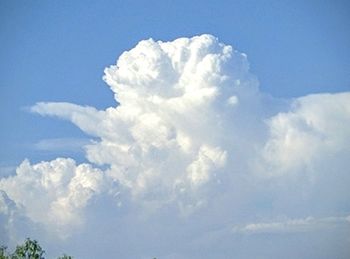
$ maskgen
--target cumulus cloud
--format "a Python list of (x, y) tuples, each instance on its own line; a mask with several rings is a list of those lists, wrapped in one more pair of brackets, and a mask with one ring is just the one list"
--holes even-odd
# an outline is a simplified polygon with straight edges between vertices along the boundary
[(93, 196), (102, 192), (105, 184), (104, 176), (100, 170), (92, 167), (88, 164), (84, 164), (76, 165), (75, 161), (71, 159), (58, 158), (52, 161), (39, 163), (32, 166), (27, 159), (17, 168), (16, 175), (0, 180), (0, 188), (3, 193), (3, 205), (1, 207), (2, 213), (9, 214), (9, 209), (8, 204), (15, 205), (24, 212), (26, 216), (34, 222), (43, 224), (49, 226), (51, 230), (56, 231), (60, 234), (64, 234), (70, 228), (80, 224), (83, 221), (82, 212)]
[[(128, 236), (131, 244), (143, 242), (150, 250), (161, 253), (164, 258), (205, 258), (190, 252), (192, 244), (197, 249), (230, 237), (229, 229), (233, 222), (240, 224), (239, 232), (294, 228), (301, 229), (305, 224), (315, 226), (326, 220), (320, 219), (289, 220), (282, 222), (244, 225), (258, 217), (269, 218), (275, 215), (290, 215), (296, 217), (327, 212), (336, 215), (343, 211), (349, 212), (347, 185), (350, 179), (347, 173), (350, 166), (347, 158), (350, 154), (350, 93), (326, 94), (316, 94), (289, 100), (279, 100), (261, 92), (256, 77), (250, 73), (246, 55), (223, 43), (211, 35), (204, 35), (191, 38), (182, 38), (169, 42), (143, 40), (132, 49), (123, 53), (115, 64), (105, 69), (104, 79), (114, 93), (116, 105), (103, 110), (69, 103), (39, 102), (30, 111), (46, 116), (53, 116), (70, 121), (95, 140), (85, 145), (87, 163), (77, 164), (72, 158), (62, 158), (32, 165), (26, 160), (18, 167), (15, 175), (0, 180), (0, 188), (22, 213), (32, 221), (43, 225), (47, 231), (69, 235), (72, 227), (83, 226), (84, 220), (88, 220), (90, 225), (84, 225), (87, 236), (97, 233), (88, 227), (98, 225), (101, 230), (114, 229), (123, 236)], [(179, 242), (178, 251), (163, 241), (161, 248), (152, 247), (151, 242), (165, 237)], [(129, 242), (111, 233), (104, 240), (118, 240), (125, 245)], [(145, 255), (141, 250), (119, 255), (141, 257)], [(95, 201), (97, 210), (88, 206)], [(1, 206), (1, 211), (6, 211), (6, 206)], [(40, 214), (42, 210), (48, 211), (45, 215)], [(99, 217), (107, 221), (101, 224)]]
[[(229, 131), (235, 116), (239, 99), (245, 100), (253, 104), (258, 102), (257, 81), (250, 73), (246, 55), (235, 50), (230, 46), (226, 46), (210, 35), (204, 35), (199, 37), (178, 39), (172, 42), (156, 42), (151, 39), (142, 41), (133, 49), (122, 54), (115, 65), (105, 69), (104, 79), (114, 92), (118, 106), (99, 111), (93, 108), (64, 103), (39, 103), (32, 107), (32, 111), (45, 115), (57, 116), (71, 121), (88, 134), (100, 138), (98, 142), (86, 146), (87, 159), (92, 163), (99, 165), (109, 165), (110, 169), (105, 173), (127, 187), (136, 199), (152, 196), (161, 203), (172, 201), (181, 193), (185, 192), (192, 196), (194, 190), (219, 177), (218, 172), (227, 165), (228, 150), (232, 141)], [(237, 118), (239, 124), (242, 119)]]
[(311, 95), (299, 98), (293, 101), (291, 105), (291, 109), (287, 112), (278, 113), (278, 114), (269, 119), (268, 123), (270, 135), (263, 149), (262, 153), (263, 161), (267, 163), (270, 174), (277, 174), (294, 173), (309, 171), (314, 171), (316, 166), (329, 157), (344, 154), (349, 154), (350, 138), (350, 125), (344, 122), (350, 122), (350, 93), (341, 93), (339, 94), (323, 94)]

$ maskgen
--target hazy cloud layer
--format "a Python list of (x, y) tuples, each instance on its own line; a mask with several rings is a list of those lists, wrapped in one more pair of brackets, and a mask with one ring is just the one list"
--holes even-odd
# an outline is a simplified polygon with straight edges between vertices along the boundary
[[(67, 103), (38, 103), (30, 110), (45, 116), (56, 116), (70, 121), (95, 140), (85, 146), (87, 163), (78, 165), (72, 158), (61, 158), (32, 165), (26, 160), (17, 168), (16, 175), (0, 180), (2, 195), (0, 207), (1, 219), (8, 232), (1, 238), (13, 239), (9, 226), (10, 211), (38, 225), (39, 229), (55, 240), (78, 240), (81, 245), (70, 249), (81, 258), (96, 258), (98, 252), (106, 251), (129, 258), (149, 258), (156, 255), (162, 258), (225, 258), (232, 257), (232, 243), (239, 234), (250, 232), (288, 232), (290, 228), (302, 229), (307, 225), (310, 232), (331, 218), (344, 219), (350, 210), (349, 174), (350, 138), (350, 93), (316, 94), (289, 100), (279, 100), (259, 91), (257, 79), (249, 71), (247, 56), (209, 35), (180, 39), (170, 42), (143, 40), (134, 48), (121, 54), (115, 65), (105, 69), (104, 79), (114, 93), (118, 105), (103, 110)], [(82, 251), (81, 247), (97, 238), (96, 251)], [(249, 223), (259, 221), (268, 222), (277, 216), (304, 220), (287, 220), (276, 223)], [(258, 258), (241, 250), (237, 254), (238, 258)], [(346, 258), (346, 251), (342, 248), (334, 251), (341, 258)], [(278, 255), (268, 250), (261, 258), (270, 258)], [(316, 234), (313, 239), (316, 244), (320, 240)], [(332, 232), (339, 231), (327, 223)], [(318, 258), (316, 254), (308, 254), (309, 258)], [(349, 239), (345, 239), (342, 244), (350, 244)], [(207, 251), (213, 244), (218, 246)]]

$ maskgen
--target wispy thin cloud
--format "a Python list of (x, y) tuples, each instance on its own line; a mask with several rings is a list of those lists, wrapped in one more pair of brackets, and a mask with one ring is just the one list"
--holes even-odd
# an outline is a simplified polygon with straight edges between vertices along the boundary
[(56, 152), (61, 151), (68, 152), (66, 151), (74, 152), (78, 152), (82, 151), (84, 146), (92, 143), (92, 141), (88, 139), (82, 138), (53, 138), (49, 139), (43, 139), (34, 144), (34, 149), (44, 151), (54, 151)]
[(309, 217), (297, 219), (287, 219), (278, 221), (266, 222), (259, 222), (251, 223), (241, 226), (234, 226), (232, 230), (235, 233), (251, 234), (264, 233), (280, 233), (303, 232), (307, 232), (320, 230), (328, 228), (341, 227), (341, 226), (350, 228), (350, 214), (349, 216), (339, 217), (329, 217), (319, 218)]

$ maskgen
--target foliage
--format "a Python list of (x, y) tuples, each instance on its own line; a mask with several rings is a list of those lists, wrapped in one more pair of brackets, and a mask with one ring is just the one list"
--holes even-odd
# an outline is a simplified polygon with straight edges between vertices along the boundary
[[(45, 257), (43, 256), (45, 252), (36, 240), (32, 240), (29, 238), (27, 238), (24, 243), (25, 244), (19, 245), (18, 244), (15, 250), (11, 255), (7, 251), (7, 247), (5, 246), (0, 246), (0, 259), (45, 259)], [(59, 259), (73, 259), (73, 257), (65, 254), (64, 255), (58, 258)]]
[(45, 252), (41, 247), (36, 240), (31, 240), (28, 237), (23, 245), (18, 245), (16, 248), (14, 253), (12, 254), (11, 259), (44, 259), (43, 255)]
[[(58, 259), (73, 259), (73, 257), (71, 256), (69, 256), (65, 254), (64, 255), (59, 257)], [(1, 259), (1, 258), (0, 257), (0, 259)]]
[(7, 247), (5, 246), (0, 246), (0, 259), (7, 259), (6, 252)]

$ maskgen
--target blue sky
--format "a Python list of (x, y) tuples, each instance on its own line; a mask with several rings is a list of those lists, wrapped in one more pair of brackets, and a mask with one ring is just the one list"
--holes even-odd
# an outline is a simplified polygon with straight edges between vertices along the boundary
[[(2, 122), (0, 133), (0, 223), (9, 231), (0, 236), (2, 243), (18, 240), (27, 235), (45, 237), (44, 243), (51, 254), (66, 251), (80, 258), (95, 258), (100, 253), (106, 256), (110, 253), (127, 258), (232, 258), (328, 258), (336, 252), (339, 258), (347, 258), (349, 241), (347, 236), (350, 219), (348, 161), (350, 141), (349, 117), (350, 63), (350, 4), (345, 1), (22, 1), (0, 1), (0, 114)], [(188, 53), (194, 60), (178, 59), (171, 48)], [(95, 250), (82, 249), (100, 236)], [(33, 208), (48, 211), (48, 217), (42, 217)], [(104, 69), (116, 63), (119, 57), (118, 68)], [(206, 54), (216, 56), (212, 60), (204, 58)], [(114, 94), (122, 105), (118, 109)], [(316, 251), (310, 251), (310, 247), (323, 247)], [(187, 41), (175, 40), (186, 36)], [(239, 52), (231, 52), (229, 45)]]

